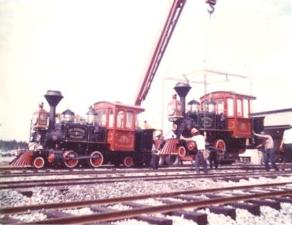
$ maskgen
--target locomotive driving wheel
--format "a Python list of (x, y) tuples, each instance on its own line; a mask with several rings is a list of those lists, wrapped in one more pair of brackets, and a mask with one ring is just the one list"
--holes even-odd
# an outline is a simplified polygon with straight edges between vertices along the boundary
[(186, 145), (188, 150), (191, 151), (195, 151), (196, 147), (196, 143), (193, 141), (187, 141)]
[(44, 159), (42, 156), (40, 156), (36, 157), (33, 161), (33, 166), (38, 169), (40, 169), (44, 168), (45, 164), (45, 160)]
[(167, 155), (165, 159), (167, 165), (170, 166), (179, 165), (180, 159), (178, 155)]
[(186, 151), (185, 147), (181, 146), (178, 148), (178, 155), (181, 157), (185, 157), (186, 155)]
[(103, 154), (99, 151), (93, 151), (90, 155), (89, 163), (91, 167), (95, 168), (100, 167), (103, 163), (104, 159)]
[(226, 144), (224, 140), (222, 139), (217, 139), (214, 144), (214, 147), (217, 148), (217, 153), (219, 161), (220, 160), (224, 158), (224, 155), (226, 151)]
[(68, 168), (74, 168), (78, 165), (79, 161), (77, 158), (78, 157), (77, 153), (71, 150), (67, 151), (65, 151), (63, 155), (64, 161), (65, 166)]
[(134, 164), (134, 160), (132, 156), (127, 156), (125, 157), (124, 157), (123, 161), (123, 165), (128, 168), (133, 166)]

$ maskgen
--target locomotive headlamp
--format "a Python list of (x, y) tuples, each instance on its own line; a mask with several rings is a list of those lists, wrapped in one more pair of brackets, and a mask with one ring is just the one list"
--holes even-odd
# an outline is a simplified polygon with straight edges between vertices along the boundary
[(189, 108), (189, 111), (193, 113), (196, 112), (200, 111), (199, 110), (199, 102), (195, 100), (191, 100), (188, 104)]

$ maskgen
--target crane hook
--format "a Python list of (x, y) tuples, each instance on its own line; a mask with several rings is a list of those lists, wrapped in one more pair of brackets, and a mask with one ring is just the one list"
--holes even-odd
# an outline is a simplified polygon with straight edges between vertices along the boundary
[(209, 5), (209, 8), (208, 6), (207, 11), (210, 13), (208, 14), (212, 14), (215, 10), (214, 6), (213, 5)]
[(209, 6), (208, 9), (207, 9), (210, 14), (212, 14), (215, 10), (214, 6), (216, 5), (216, 0), (206, 0), (206, 3), (210, 5)]

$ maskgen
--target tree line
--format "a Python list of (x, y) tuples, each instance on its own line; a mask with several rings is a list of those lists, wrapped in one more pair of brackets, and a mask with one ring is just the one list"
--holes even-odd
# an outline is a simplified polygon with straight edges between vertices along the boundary
[(5, 151), (15, 149), (26, 149), (28, 148), (28, 144), (27, 142), (12, 140), (7, 141), (5, 140), (0, 140), (0, 149)]

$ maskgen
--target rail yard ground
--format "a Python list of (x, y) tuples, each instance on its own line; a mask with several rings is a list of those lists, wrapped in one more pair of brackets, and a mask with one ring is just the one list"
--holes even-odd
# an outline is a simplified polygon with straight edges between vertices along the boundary
[[(75, 222), (97, 224), (101, 223), (120, 224), (209, 224), (288, 224), (292, 224), (292, 171), (287, 170), (278, 172), (274, 171), (265, 172), (261, 166), (244, 164), (239, 164), (222, 166), (217, 170), (211, 170), (208, 175), (202, 174), (198, 175), (191, 169), (193, 165), (189, 164), (179, 167), (162, 167), (157, 170), (146, 168), (123, 168), (105, 167), (96, 169), (46, 170), (19, 169), (9, 170), (9, 167), (1, 167), (1, 177), (0, 188), (1, 204), (0, 215), (1, 223), (55, 223), (71, 223)], [(223, 202), (227, 196), (244, 198), (244, 194), (254, 195), (253, 203), (238, 199), (239, 204), (215, 204), (213, 200), (219, 201), (218, 197)], [(277, 192), (278, 196), (264, 198), (257, 195), (269, 192)], [(180, 210), (174, 208), (169, 211), (170, 207), (175, 207), (177, 203), (182, 205)], [(142, 216), (136, 214), (141, 210), (149, 210)], [(274, 188), (255, 185), (274, 184)], [(60, 179), (67, 179), (67, 183), (59, 185)], [(220, 188), (231, 188), (231, 194)], [(247, 186), (242, 190), (235, 190), (241, 186)], [(67, 204), (74, 204), (78, 204), (69, 208)], [(193, 207), (186, 207), (186, 204), (193, 204)], [(2, 165), (7, 165), (7, 161), (2, 161)], [(197, 203), (205, 205), (198, 208)], [(108, 219), (100, 219), (99, 217), (106, 218), (107, 213)], [(252, 185), (257, 187), (246, 188)], [(13, 184), (17, 182), (18, 186)]]

